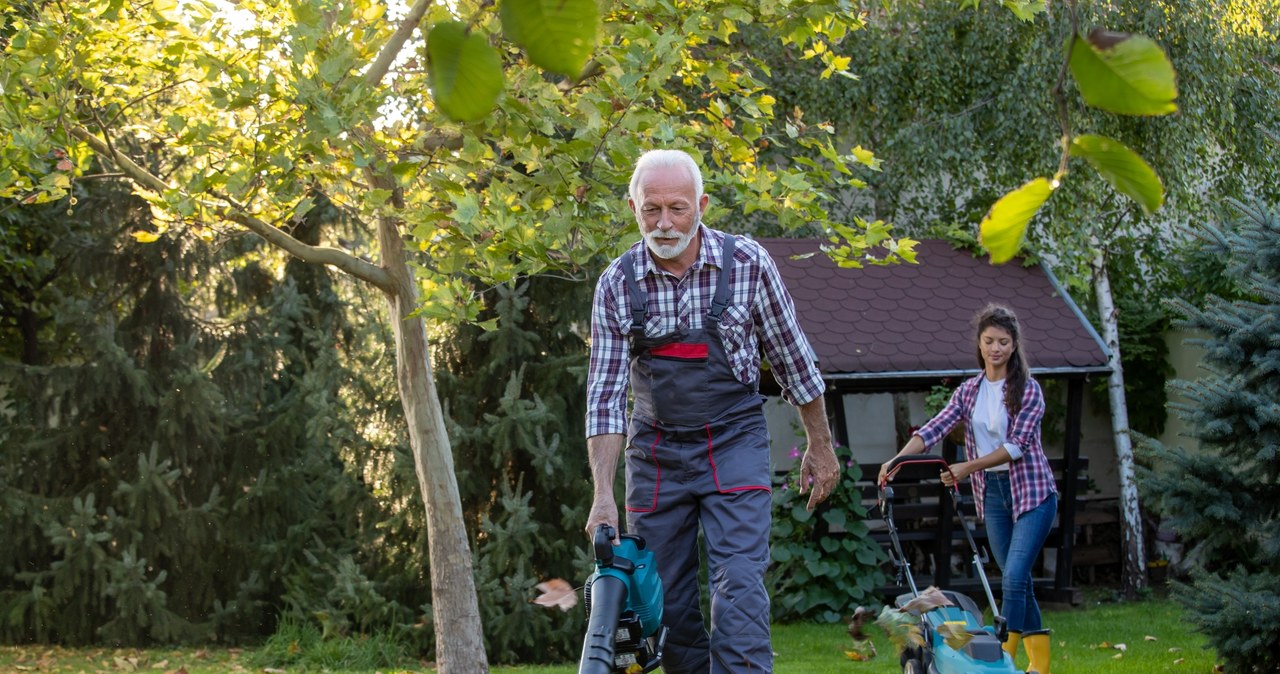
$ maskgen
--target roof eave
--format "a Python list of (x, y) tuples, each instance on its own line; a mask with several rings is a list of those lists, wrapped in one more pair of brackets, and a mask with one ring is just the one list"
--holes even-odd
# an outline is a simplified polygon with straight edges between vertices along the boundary
[[(967, 369), (963, 370), (928, 370), (881, 372), (823, 372), (822, 376), (824, 380), (841, 381), (903, 379), (938, 379), (970, 377), (977, 373), (977, 369)], [(1105, 365), (1091, 365), (1093, 366), (1074, 367), (1030, 368), (1032, 375), (1046, 378), (1082, 376), (1097, 374), (1109, 374), (1112, 369)]]

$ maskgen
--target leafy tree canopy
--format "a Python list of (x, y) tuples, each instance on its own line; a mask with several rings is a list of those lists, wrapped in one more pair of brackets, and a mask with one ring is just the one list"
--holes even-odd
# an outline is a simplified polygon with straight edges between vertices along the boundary
[[(1200, 222), (1215, 215), (1221, 197), (1275, 189), (1259, 176), (1271, 175), (1280, 159), (1266, 135), (1280, 129), (1280, 109), (1274, 72), (1280, 60), (1280, 4), (1274, 0), (1094, 1), (1055, 3), (1045, 12), (1028, 12), (1028, 21), (1010, 20), (1009, 3), (929, 1), (916, 3), (887, 3), (868, 10), (867, 29), (853, 34), (843, 45), (854, 79), (817, 80), (817, 69), (798, 59), (797, 52), (761, 41), (774, 68), (771, 89), (783, 105), (827, 111), (838, 128), (879, 157), (882, 170), (868, 178), (869, 189), (849, 197), (850, 206), (891, 222), (913, 236), (938, 235), (976, 243), (976, 225), (1001, 196), (1039, 177), (1052, 179), (1060, 166), (1062, 127), (1051, 91), (1061, 76), (1073, 137), (1068, 175), (1032, 221), (1026, 237), (1032, 253), (1052, 255), (1057, 272), (1075, 289), (1087, 294), (1092, 253), (1100, 245), (1129, 260), (1137, 253), (1150, 263), (1145, 280), (1181, 275), (1160, 265), (1176, 237), (1158, 235), (1172, 226)], [(1176, 74), (1177, 112), (1163, 116), (1130, 116), (1091, 107), (1092, 85), (1116, 83), (1111, 68), (1064, 70), (1068, 47), (1095, 66), (1101, 66), (1088, 38), (1095, 27), (1133, 35), (1163, 50)], [(1126, 174), (1106, 167), (1145, 169), (1122, 153), (1112, 155), (1098, 137), (1111, 138), (1129, 148), (1158, 176), (1165, 203), (1155, 212), (1154, 192), (1135, 191), (1140, 200), (1119, 195), (1115, 183)], [(1103, 32), (1096, 43), (1111, 46)]]
[[(406, 18), (371, 0), (314, 0), (306, 3), (94, 0), (80, 3), (18, 2), (3, 10), (5, 63), (0, 69), (6, 163), (0, 169), (0, 194), (25, 201), (64, 200), (68, 185), (87, 171), (90, 152), (111, 152), (123, 137), (135, 138), (164, 159), (158, 178), (137, 189), (155, 208), (159, 230), (182, 218), (215, 230), (232, 221), (271, 235), (267, 227), (287, 227), (315, 206), (312, 189), (319, 185), (335, 203), (363, 220), (394, 212), (429, 282), (425, 312), (440, 319), (475, 316), (474, 291), (456, 278), (462, 273), (494, 283), (550, 271), (579, 275), (589, 259), (618, 249), (619, 193), (637, 153), (654, 146), (685, 147), (702, 159), (709, 193), (744, 215), (762, 210), (786, 229), (830, 230), (830, 189), (853, 182), (851, 167), (875, 157), (837, 152), (829, 123), (775, 132), (775, 99), (765, 86), (760, 63), (735, 47), (740, 25), (762, 25), (833, 73), (842, 65), (832, 48), (862, 23), (840, 2), (714, 3), (690, 12), (656, 0), (626, 3), (597, 19), (593, 3), (419, 3)], [(789, 166), (769, 166), (758, 157), (761, 147), (794, 147)], [(881, 228), (872, 242), (885, 246), (871, 257), (896, 259), (897, 244)], [(598, 24), (600, 36), (591, 60), (579, 67), (583, 26), (591, 40)], [(397, 25), (420, 29), (410, 36), (395, 33)], [(857, 238), (866, 230), (856, 225), (842, 233)], [(547, 50), (546, 42), (574, 46)], [(142, 241), (159, 232), (137, 232)]]

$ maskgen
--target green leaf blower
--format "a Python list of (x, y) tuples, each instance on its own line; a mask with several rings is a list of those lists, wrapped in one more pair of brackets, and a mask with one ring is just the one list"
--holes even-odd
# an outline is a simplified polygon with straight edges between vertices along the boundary
[(594, 533), (595, 570), (585, 583), (584, 596), (588, 625), (578, 672), (582, 674), (635, 674), (652, 671), (659, 666), (668, 629), (661, 625), (663, 609), (663, 587), (651, 551), (646, 550), (643, 538), (632, 534), (621, 534), (618, 545), (613, 545), (614, 531), (611, 526), (601, 524)]

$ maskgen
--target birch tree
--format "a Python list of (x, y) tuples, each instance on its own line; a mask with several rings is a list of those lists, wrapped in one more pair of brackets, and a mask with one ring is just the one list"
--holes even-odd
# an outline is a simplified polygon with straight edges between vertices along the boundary
[[(1026, 225), (990, 232), (987, 243), (1013, 250), (1050, 265), (1080, 306), (1097, 308), (1096, 251), (1102, 250), (1116, 306), (1152, 306), (1186, 282), (1178, 266), (1181, 228), (1216, 217), (1216, 197), (1270, 190), (1276, 163), (1264, 130), (1280, 123), (1272, 72), (1277, 61), (1274, 18), (1280, 10), (1276, 1), (1180, 0), (1056, 3), (930, 0), (868, 8), (868, 26), (849, 40), (850, 69), (859, 79), (813, 83), (812, 70), (781, 52), (773, 56), (776, 96), (789, 105), (838, 111), (835, 121), (882, 160), (882, 170), (847, 201), (853, 212), (871, 212), (913, 236), (939, 237), (980, 251), (978, 225), (1007, 191), (1043, 175), (1027, 192), (1020, 211), (1015, 196), (1001, 206), (997, 222), (1009, 225), (1008, 213), (1027, 215)], [(1091, 69), (1071, 67), (1072, 45), (1097, 49), (1104, 83), (1114, 75), (1106, 46), (1122, 34), (1132, 35), (1161, 52), (1176, 71), (1176, 114), (1154, 116), (1119, 114), (1094, 106), (1084, 96)], [(1088, 155), (1131, 168), (1148, 177), (1139, 181), (1161, 196), (1160, 207), (1152, 212), (1113, 187), (1090, 162)], [(1159, 416), (1154, 407), (1164, 405), (1162, 377), (1125, 383), (1134, 422)], [(1131, 317), (1110, 312), (1123, 346), (1158, 339), (1160, 335), (1128, 334)], [(1159, 371), (1154, 363), (1130, 362), (1129, 371)], [(1036, 189), (1049, 195), (1037, 210), (1029, 198)], [(1158, 354), (1134, 349), (1125, 360), (1154, 358)], [(1089, 41), (1091, 32), (1100, 26), (1098, 46)], [(1128, 437), (1128, 424), (1112, 424)], [(1123, 85), (1112, 92), (1127, 99)], [(1130, 578), (1145, 570), (1133, 565)], [(1134, 156), (1118, 151), (1128, 145)]]

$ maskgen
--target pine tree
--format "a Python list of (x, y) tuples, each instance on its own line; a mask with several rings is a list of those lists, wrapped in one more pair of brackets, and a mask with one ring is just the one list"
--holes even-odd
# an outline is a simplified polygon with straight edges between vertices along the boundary
[(576, 585), (590, 571), (587, 536), (583, 530), (591, 497), (584, 436), (586, 355), (584, 336), (593, 284), (539, 276), (491, 289), (482, 320), (498, 319), (490, 331), (476, 325), (457, 326), (436, 348), (441, 367), (440, 385), (450, 421), (465, 516), (476, 554), (477, 588), (490, 658), (495, 662), (554, 662), (575, 658), (581, 650), (582, 609), (562, 613), (530, 604), (535, 584), (554, 577), (565, 578)]
[(1208, 374), (1196, 380), (1175, 382), (1170, 388), (1187, 401), (1170, 407), (1190, 424), (1199, 448), (1166, 447), (1151, 441), (1145, 453), (1144, 486), (1151, 505), (1163, 514), (1189, 547), (1187, 558), (1192, 570), (1189, 582), (1174, 584), (1174, 595), (1188, 608), (1188, 616), (1208, 637), (1230, 672), (1273, 672), (1280, 669), (1280, 216), (1274, 206), (1234, 204), (1242, 216), (1227, 228), (1206, 227), (1197, 236), (1226, 260), (1226, 274), (1235, 282), (1241, 296), (1230, 299), (1211, 294), (1201, 306), (1174, 302), (1187, 327), (1208, 335), (1192, 342), (1204, 347), (1202, 366)]
[[(392, 470), (390, 456), (405, 443), (402, 431), (375, 438), (365, 429), (399, 427), (398, 418), (386, 422), (388, 405), (398, 407), (386, 365), (369, 361), (366, 341), (383, 342), (387, 335), (349, 320), (362, 298), (333, 280), (328, 270), (299, 263), (284, 264), (263, 242), (246, 237), (220, 242), (176, 230), (143, 245), (130, 234), (152, 230), (148, 205), (107, 181), (85, 181), (76, 185), (74, 203), (16, 207), (0, 212), (5, 285), (0, 297), (0, 527), (6, 532), (0, 555), (0, 641), (130, 644), (258, 638), (270, 633), (279, 614), (290, 611), (311, 621), (325, 615), (339, 630), (380, 630), (414, 622), (412, 602), (423, 578), (393, 554), (411, 546), (386, 541), (379, 525), (396, 506), (370, 486)], [(335, 226), (336, 208), (319, 208), (294, 227), (299, 239), (317, 241), (322, 227)]]

